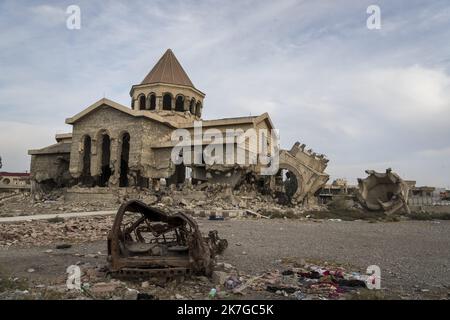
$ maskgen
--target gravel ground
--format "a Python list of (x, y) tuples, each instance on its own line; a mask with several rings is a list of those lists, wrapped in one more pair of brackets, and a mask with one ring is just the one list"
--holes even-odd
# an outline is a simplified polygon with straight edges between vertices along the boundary
[(357, 267), (363, 271), (370, 265), (376, 264), (381, 268), (382, 288), (412, 292), (421, 289), (450, 288), (450, 221), (407, 221), (388, 223), (370, 223), (361, 221), (337, 222), (330, 221), (310, 222), (291, 220), (266, 220), (250, 221), (237, 220), (221, 222), (202, 222), (203, 228), (217, 228), (222, 236), (229, 240), (230, 246), (223, 257), (239, 268), (248, 272), (258, 272), (274, 266), (276, 260), (285, 257), (292, 257), (335, 262)]
[[(367, 266), (374, 264), (381, 267), (382, 287), (388, 292), (398, 292), (405, 293), (406, 297), (415, 298), (425, 295), (428, 290), (450, 293), (450, 221), (406, 221), (387, 223), (371, 223), (360, 221), (342, 222), (330, 221), (306, 221), (277, 219), (267, 220), (242, 219), (219, 221), (198, 220), (200, 227), (205, 233), (212, 229), (217, 229), (221, 237), (228, 239), (229, 247), (222, 258), (246, 273), (256, 274), (276, 267), (280, 259), (290, 257), (299, 259), (325, 261), (347, 265), (363, 272)], [(74, 244), (72, 248), (64, 250), (56, 250), (54, 245), (42, 247), (22, 248), (15, 246), (0, 249), (0, 268), (12, 273), (17, 276), (49, 281), (58, 278), (65, 277), (65, 271), (68, 265), (81, 261), (101, 264), (105, 263), (106, 241), (95, 241), (82, 244)], [(34, 273), (26, 273), (29, 268), (35, 269)], [(45, 251), (52, 248), (51, 254)]]

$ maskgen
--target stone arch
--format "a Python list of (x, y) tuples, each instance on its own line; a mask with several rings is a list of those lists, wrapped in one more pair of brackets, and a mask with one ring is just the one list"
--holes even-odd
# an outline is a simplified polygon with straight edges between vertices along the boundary
[(286, 162), (282, 162), (280, 158), (279, 168), (279, 172), (283, 170), (286, 170), (292, 174), (295, 178), (297, 186), (295, 192), (294, 191), (292, 195), (289, 195), (292, 201), (294, 202), (298, 202), (303, 200), (302, 197), (304, 188), (303, 183), (304, 183), (304, 179), (302, 175), (298, 169), (290, 164)]
[(163, 110), (172, 110), (172, 102), (173, 98), (171, 93), (164, 93), (163, 96)]
[(149, 110), (155, 110), (156, 108), (156, 94), (152, 92), (148, 96), (149, 106)]
[(182, 94), (176, 96), (175, 105), (175, 111), (182, 112), (184, 112), (184, 104), (185, 98)]
[(81, 166), (81, 176), (80, 176), (82, 185), (91, 186), (92, 182), (91, 168), (92, 158), (92, 141), (91, 136), (87, 134), (83, 136), (81, 140), (82, 145), (81, 162), (80, 160)]
[(111, 169), (111, 136), (108, 130), (102, 128), (97, 134), (97, 156), (98, 180), (98, 185), (101, 187), (107, 187), (109, 179), (113, 173)]

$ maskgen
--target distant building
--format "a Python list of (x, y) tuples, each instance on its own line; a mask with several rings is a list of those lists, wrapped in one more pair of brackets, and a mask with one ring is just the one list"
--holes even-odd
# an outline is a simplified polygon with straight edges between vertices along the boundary
[(30, 174), (28, 173), (5, 172), (0, 172), (0, 192), (4, 191), (30, 190)]

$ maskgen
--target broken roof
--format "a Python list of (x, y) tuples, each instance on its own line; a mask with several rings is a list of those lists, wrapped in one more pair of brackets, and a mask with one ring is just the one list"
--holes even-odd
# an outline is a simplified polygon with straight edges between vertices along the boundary
[(55, 154), (70, 153), (71, 149), (71, 142), (66, 142), (68, 143), (62, 142), (58, 142), (58, 143), (39, 149), (32, 150), (28, 150), (28, 155), (47, 154)]
[(177, 59), (171, 49), (168, 49), (140, 84), (164, 83), (187, 86), (195, 88), (193, 84)]

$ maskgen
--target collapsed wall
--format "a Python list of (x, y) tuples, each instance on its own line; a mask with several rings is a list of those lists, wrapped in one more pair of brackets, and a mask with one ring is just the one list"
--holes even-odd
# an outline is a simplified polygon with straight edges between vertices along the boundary
[(410, 212), (407, 202), (409, 190), (408, 184), (397, 174), (393, 172), (391, 168), (387, 168), (385, 173), (379, 173), (372, 170), (366, 170), (368, 177), (364, 179), (358, 179), (358, 185), (357, 198), (360, 204), (366, 209), (370, 211), (381, 211), (387, 214), (391, 214), (398, 212), (402, 209), (409, 214)]
[[(329, 180), (329, 175), (324, 172), (329, 161), (323, 154), (317, 154), (310, 149), (305, 151), (305, 144), (300, 144), (300, 142), (296, 142), (290, 150), (280, 150), (279, 165), (280, 171), (284, 170), (288, 171), (284, 185), (284, 190), (285, 192), (293, 203), (305, 203), (314, 204), (316, 201), (316, 194), (325, 184)], [(275, 180), (281, 181), (276, 176)], [(275, 185), (280, 184), (275, 181)]]
[(46, 192), (54, 188), (61, 188), (73, 185), (73, 179), (69, 172), (70, 153), (71, 143), (71, 134), (66, 134), (64, 135), (56, 135), (56, 139), (57, 143), (41, 149), (33, 150), (29, 150), (28, 153), (31, 157), (30, 173), (31, 185), (31, 192)]

